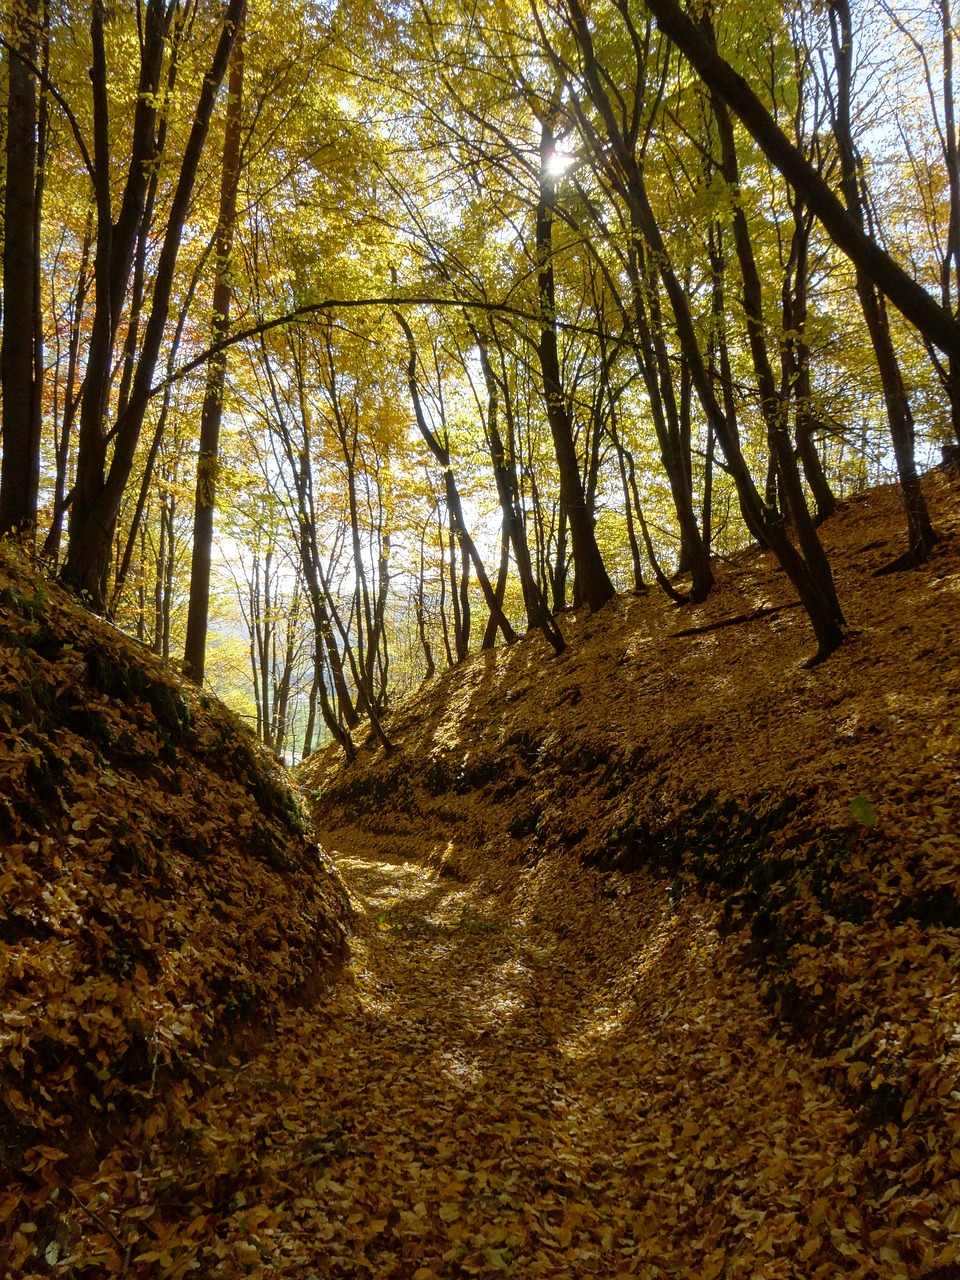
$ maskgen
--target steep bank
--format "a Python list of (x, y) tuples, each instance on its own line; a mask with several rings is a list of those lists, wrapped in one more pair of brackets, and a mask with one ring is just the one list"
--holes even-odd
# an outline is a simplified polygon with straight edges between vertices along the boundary
[(0, 542), (0, 1204), (0, 1271), (7, 1275), (43, 1262), (33, 1233), (19, 1234), (17, 1224), (31, 1222), (66, 1247), (72, 1228), (57, 1226), (67, 1213), (82, 1221), (60, 1185), (98, 1169), (129, 1199), (145, 1129), (154, 1134), (173, 1121), (164, 1107), (188, 1098), (212, 1060), (252, 1028), (267, 1028), (287, 1002), (312, 999), (335, 970), (344, 951), (344, 896), (338, 880), (309, 836), (300, 805), (280, 767), (225, 708), (180, 681), (141, 646), (83, 611), (5, 544)]
[[(768, 558), (753, 551), (720, 566), (718, 589), (703, 606), (676, 610), (657, 596), (617, 599), (598, 616), (567, 619), (568, 652), (555, 660), (537, 635), (445, 674), (396, 708), (386, 727), (397, 748), (388, 758), (370, 748), (350, 767), (333, 750), (307, 761), (300, 771), (330, 848), (381, 850), (420, 859), (453, 878), (509, 881), (508, 891), (576, 947), (583, 893), (609, 897), (610, 940), (588, 943), (597, 964), (619, 929), (617, 902), (655, 887), (675, 911), (707, 913), (723, 942), (717, 965), (747, 966), (769, 1012), (788, 1039), (811, 1048), (851, 1118), (845, 1177), (874, 1215), (874, 1230), (898, 1230), (906, 1242), (896, 1264), (915, 1273), (934, 1258), (924, 1241), (960, 1232), (960, 1037), (958, 868), (960, 864), (960, 659), (960, 554), (957, 483), (938, 473), (925, 480), (942, 542), (920, 570), (888, 577), (873, 577), (898, 551), (903, 535), (899, 496), (891, 487), (847, 504), (823, 529), (852, 636), (822, 668), (803, 668), (813, 646), (805, 622)], [(564, 882), (580, 884), (581, 868), (596, 869), (595, 889), (564, 893)]]

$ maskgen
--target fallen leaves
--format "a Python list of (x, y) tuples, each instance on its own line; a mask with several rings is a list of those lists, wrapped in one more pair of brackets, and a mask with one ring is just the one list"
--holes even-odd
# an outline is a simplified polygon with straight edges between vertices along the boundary
[[(99, 1267), (116, 1274), (127, 1266), (128, 1229), (141, 1187), (137, 1143), (154, 1141), (166, 1122), (155, 1088), (158, 1072), (166, 1088), (183, 1076), (203, 1080), (212, 1043), (236, 1032), (244, 1015), (269, 1023), (283, 1000), (307, 989), (336, 957), (342, 941), (343, 891), (305, 835), (304, 823), (281, 772), (222, 708), (182, 685), (162, 664), (47, 585), (5, 544), (0, 549), (0, 920), (0, 1175), (17, 1190), (17, 1200), (5, 1202), (0, 1232), (0, 1270), (9, 1275), (42, 1263), (64, 1274), (102, 1245)], [(124, 1182), (124, 1208), (114, 1224), (111, 1195), (74, 1201), (71, 1181), (105, 1161), (110, 1182)], [(85, 1242), (80, 1255), (72, 1248), (81, 1233)]]
[[(303, 1009), (280, 1001), (303, 980), (324, 907), (322, 863), (302, 864), (279, 782), (210, 709), (125, 667), (111, 637), (96, 660), (57, 641), (58, 598), (39, 634), (40, 599), (20, 624), (4, 596), (6, 718), (0, 721), (6, 904), (0, 1052), (18, 1176), (0, 1190), (0, 1269), (20, 1275), (414, 1280), (503, 1275), (525, 1280), (678, 1276), (685, 1280), (896, 1280), (960, 1260), (960, 938), (957, 919), (958, 739), (956, 495), (939, 479), (932, 493), (945, 540), (922, 571), (875, 581), (860, 551), (894, 515), (883, 492), (828, 524), (845, 604), (861, 633), (815, 673), (791, 663), (807, 643), (795, 610), (665, 643), (678, 619), (661, 601), (617, 600), (597, 618), (564, 620), (574, 642), (558, 662), (534, 636), (437, 679), (394, 715), (395, 757), (364, 756), (339, 780), (333, 753), (305, 766), (313, 789), (322, 789), (359, 929), (344, 981)], [(759, 556), (723, 567), (718, 594), (689, 612), (698, 627), (781, 595)], [(215, 1024), (279, 1009), (263, 1040), (228, 1046), (213, 1067), (199, 1052)], [(102, 1140), (84, 1155), (58, 1137), (66, 1099), (79, 1099)], [(47, 730), (59, 687), (66, 720), (57, 738)]]
[[(308, 786), (323, 789), (327, 840), (358, 850), (392, 850), (505, 892), (504, 909), (556, 941), (571, 974), (571, 1005), (557, 1009), (527, 991), (520, 1001), (540, 1001), (546, 1035), (578, 1060), (616, 1042), (624, 1055), (610, 1070), (647, 1089), (640, 1141), (619, 1131), (623, 1113), (609, 1117), (604, 1144), (649, 1196), (627, 1248), (634, 1273), (740, 1274), (752, 1257), (766, 1275), (913, 1275), (953, 1259), (960, 1184), (957, 1174), (960, 909), (957, 896), (960, 816), (958, 515), (956, 486), (940, 475), (925, 480), (944, 541), (918, 572), (874, 580), (868, 549), (898, 513), (896, 493), (882, 490), (850, 505), (824, 528), (855, 637), (815, 673), (798, 666), (805, 639), (792, 613), (663, 643), (677, 627), (674, 611), (658, 598), (618, 600), (596, 617), (564, 619), (571, 646), (559, 662), (533, 637), (433, 681), (395, 713), (389, 731), (399, 750), (388, 761), (369, 752), (340, 784), (335, 750), (302, 766)], [(711, 1135), (695, 1172), (666, 1117), (679, 1105), (674, 1091), (660, 1091), (639, 1069), (653, 1037), (661, 1053), (673, 1046), (676, 1085), (699, 1092)], [(780, 603), (783, 585), (755, 553), (720, 568), (718, 591), (689, 613), (699, 627), (742, 611), (744, 602)], [(607, 977), (618, 964), (635, 973), (635, 987), (619, 978), (601, 999), (581, 979)], [(377, 799), (375, 829), (359, 813), (366, 787)], [(727, 999), (744, 982), (755, 984), (756, 1006)], [(690, 1205), (695, 1207), (697, 1263), (690, 1262)], [(585, 862), (605, 870), (595, 883), (579, 879)], [(749, 1202), (761, 1187), (783, 1210)], [(752, 1111), (764, 1118), (762, 1134), (743, 1127)], [(626, 922), (649, 891), (648, 915)], [(575, 1017), (577, 993), (589, 1002), (589, 1017)], [(695, 940), (689, 934), (690, 912), (701, 913)], [(716, 1211), (708, 1229), (699, 1226), (707, 1204)], [(770, 1080), (783, 1092), (763, 1105)]]

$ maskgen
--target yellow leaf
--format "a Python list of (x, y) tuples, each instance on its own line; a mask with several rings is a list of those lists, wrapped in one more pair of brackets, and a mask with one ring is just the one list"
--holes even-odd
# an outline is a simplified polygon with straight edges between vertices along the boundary
[(800, 1256), (801, 1260), (807, 1260), (813, 1256), (821, 1246), (822, 1241), (820, 1235), (818, 1234), (811, 1237), (806, 1243), (800, 1252)]
[(47, 1161), (58, 1161), (66, 1158), (67, 1153), (54, 1147), (44, 1145), (37, 1148)]
[(699, 1280), (713, 1280), (720, 1275), (724, 1267), (726, 1258), (725, 1253), (721, 1252), (712, 1255), (705, 1261), (699, 1272)]

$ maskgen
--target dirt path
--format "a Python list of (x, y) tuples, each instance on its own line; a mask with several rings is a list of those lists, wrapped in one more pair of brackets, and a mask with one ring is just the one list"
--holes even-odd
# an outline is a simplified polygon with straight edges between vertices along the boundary
[(216, 1270), (206, 1244), (195, 1255), (204, 1276), (453, 1278), (470, 1275), (528, 1277), (727, 1277), (906, 1276), (905, 1229), (876, 1223), (850, 1142), (851, 1123), (814, 1062), (777, 1041), (748, 972), (725, 965), (708, 914), (687, 900), (672, 905), (661, 884), (603, 880), (568, 871), (562, 882), (539, 870), (496, 894), (431, 878), (426, 869), (383, 854), (336, 855), (359, 915), (351, 970), (331, 998), (311, 1011), (288, 1014), (268, 1048), (233, 1071), (201, 1104), (201, 1143), (231, 1194), (217, 1225)]

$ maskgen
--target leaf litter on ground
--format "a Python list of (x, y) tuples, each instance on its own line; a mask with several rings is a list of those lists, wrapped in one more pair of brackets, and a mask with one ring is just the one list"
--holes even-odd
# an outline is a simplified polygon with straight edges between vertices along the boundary
[(0, 1216), (32, 1250), (18, 1274), (251, 1277), (387, 1277), (446, 1280), (464, 1276), (698, 1278), (917, 1277), (960, 1261), (960, 1017), (957, 874), (960, 557), (956, 485), (933, 475), (926, 482), (943, 540), (927, 564), (911, 574), (872, 578), (900, 537), (896, 494), (884, 489), (847, 505), (824, 530), (854, 635), (832, 660), (811, 672), (801, 665), (811, 641), (795, 608), (679, 638), (673, 634), (790, 601), (766, 557), (747, 552), (720, 568), (718, 590), (702, 605), (677, 612), (658, 597), (620, 597), (598, 616), (565, 618), (570, 649), (556, 661), (536, 635), (437, 678), (392, 713), (393, 757), (367, 750), (349, 769), (332, 749), (301, 768), (323, 844), (333, 855), (353, 900), (352, 955), (340, 981), (305, 1008), (276, 1002), (276, 1022), (263, 1045), (240, 1045), (204, 1075), (175, 1081), (91, 1167), (64, 1178), (52, 1161), (45, 1206), (34, 1224), (23, 1214), (39, 1178), (0, 1197)]

